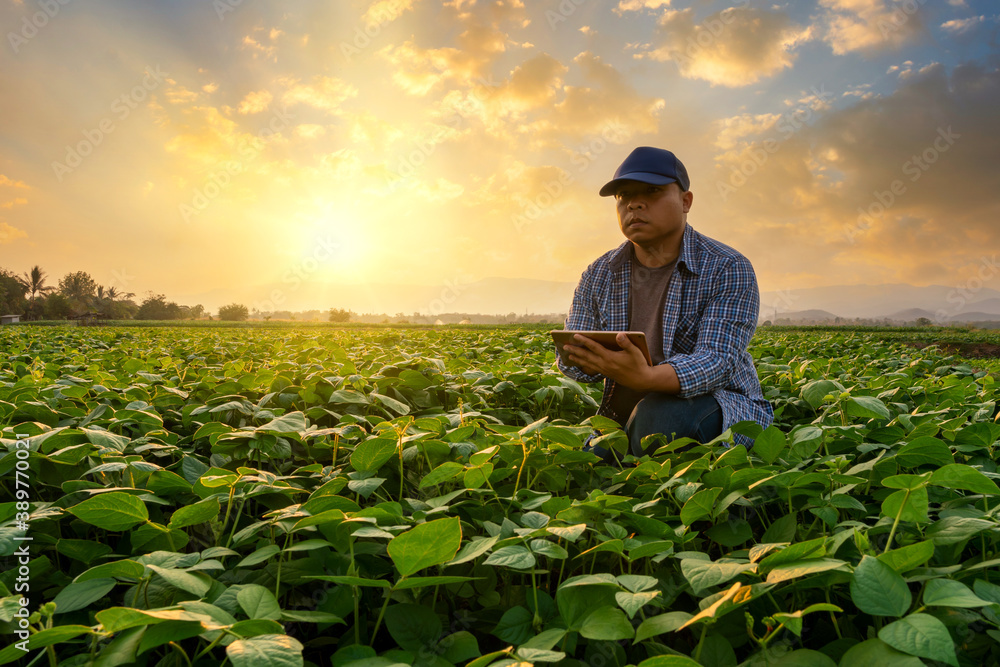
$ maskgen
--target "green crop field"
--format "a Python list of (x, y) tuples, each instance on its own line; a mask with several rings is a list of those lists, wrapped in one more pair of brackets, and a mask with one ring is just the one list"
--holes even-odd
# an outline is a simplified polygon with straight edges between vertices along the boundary
[(764, 431), (748, 422), (733, 428), (758, 438), (752, 450), (731, 446), (732, 431), (709, 443), (661, 440), (659, 452), (622, 469), (605, 466), (580, 446), (594, 428), (606, 446), (624, 449), (626, 438), (614, 422), (592, 417), (602, 387), (575, 383), (558, 374), (546, 328), (64, 327), (13, 326), (0, 328), (0, 421), (3, 447), (0, 462), (0, 623), (5, 639), (0, 664), (280, 667), (309, 664), (339, 667), (565, 665), (594, 667), (960, 665), (1000, 665), (1000, 513), (997, 337), (979, 332), (759, 329), (750, 347), (776, 423)]

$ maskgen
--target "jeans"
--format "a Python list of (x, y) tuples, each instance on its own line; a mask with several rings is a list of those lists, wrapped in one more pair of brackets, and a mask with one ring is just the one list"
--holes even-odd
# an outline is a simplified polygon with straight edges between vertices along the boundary
[[(722, 433), (722, 411), (716, 399), (709, 394), (686, 398), (659, 392), (653, 392), (645, 396), (634, 408), (625, 426), (629, 438), (631, 454), (640, 457), (645, 454), (651, 454), (661, 445), (653, 444), (648, 451), (643, 451), (640, 443), (643, 437), (655, 433), (665, 434), (669, 441), (679, 438), (689, 437), (701, 443), (708, 442)], [(614, 463), (617, 454), (599, 446), (591, 446), (589, 437), (584, 451), (591, 451), (608, 463)]]
[(635, 407), (625, 427), (629, 437), (631, 452), (638, 457), (644, 454), (651, 454), (661, 445), (655, 444), (651, 446), (649, 451), (643, 452), (640, 443), (642, 437), (655, 433), (665, 434), (669, 441), (679, 438), (688, 437), (701, 443), (708, 442), (722, 433), (722, 411), (716, 399), (710, 394), (686, 398), (679, 398), (674, 395), (657, 392), (653, 392), (644, 397)]

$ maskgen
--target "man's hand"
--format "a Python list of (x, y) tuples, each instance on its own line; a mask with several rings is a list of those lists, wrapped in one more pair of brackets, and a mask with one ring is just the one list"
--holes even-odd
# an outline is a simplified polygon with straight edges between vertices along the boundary
[(589, 375), (600, 374), (637, 391), (648, 391), (653, 389), (654, 380), (651, 376), (652, 369), (646, 362), (644, 355), (632, 342), (625, 333), (619, 332), (615, 339), (622, 349), (618, 351), (609, 350), (599, 343), (585, 336), (578, 334), (573, 336), (574, 344), (565, 344), (564, 349), (568, 357), (567, 363), (578, 366)]

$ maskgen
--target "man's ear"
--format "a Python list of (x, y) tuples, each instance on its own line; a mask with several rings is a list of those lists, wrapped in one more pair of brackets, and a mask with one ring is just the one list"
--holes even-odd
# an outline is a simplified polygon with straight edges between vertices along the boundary
[(693, 192), (689, 190), (682, 193), (682, 197), (683, 211), (685, 213), (689, 212), (693, 202)]

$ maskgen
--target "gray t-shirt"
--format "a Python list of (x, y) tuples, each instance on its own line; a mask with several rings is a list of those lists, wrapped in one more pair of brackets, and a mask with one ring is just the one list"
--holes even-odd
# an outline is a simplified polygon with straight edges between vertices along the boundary
[(664, 360), (663, 349), (663, 330), (662, 326), (664, 306), (667, 296), (668, 286), (676, 265), (677, 259), (662, 267), (651, 268), (640, 264), (632, 248), (629, 303), (629, 329), (633, 331), (643, 331), (646, 335), (647, 344), (653, 364), (657, 365)]

